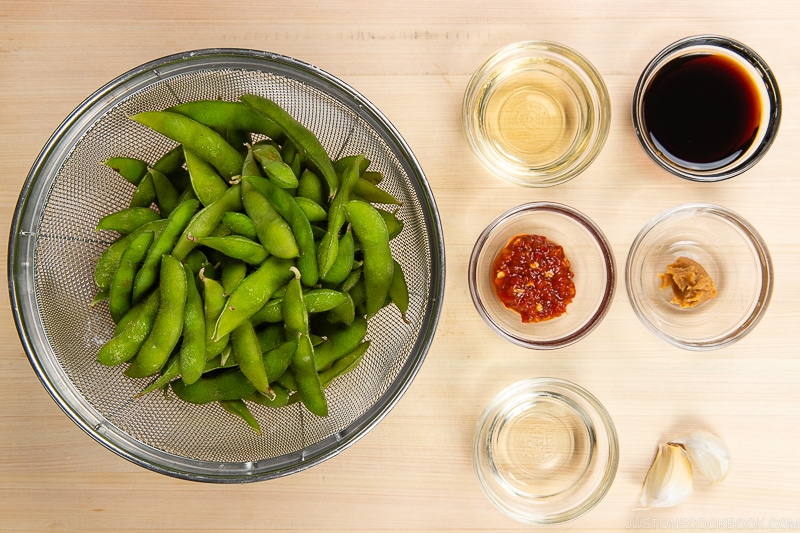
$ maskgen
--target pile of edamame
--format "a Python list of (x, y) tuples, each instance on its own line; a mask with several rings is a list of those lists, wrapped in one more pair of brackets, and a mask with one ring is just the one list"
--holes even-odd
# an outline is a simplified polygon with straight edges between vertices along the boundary
[(389, 304), (397, 306), (404, 321), (409, 302), (407, 284), (399, 264), (393, 259), (389, 243), (404, 227), (394, 211), (401, 203), (378, 185), (383, 177), (361, 153), (332, 161), (315, 135), (275, 102), (257, 95), (243, 95), (238, 102), (215, 100), (192, 101), (163, 110), (143, 112), (129, 118), (179, 144), (152, 164), (127, 156), (113, 157), (104, 163), (136, 186), (129, 206), (100, 219), (96, 229), (120, 234), (96, 262), (97, 302), (105, 300), (116, 327), (112, 338), (100, 349), (96, 360), (108, 366), (127, 364), (125, 375), (135, 378), (153, 377), (153, 382), (137, 396), (161, 389), (195, 405), (216, 402), (260, 432), (259, 424), (247, 406), (251, 402), (276, 408), (300, 401), (314, 415), (328, 416), (325, 388), (337, 377), (357, 367), (367, 349), (367, 319)]

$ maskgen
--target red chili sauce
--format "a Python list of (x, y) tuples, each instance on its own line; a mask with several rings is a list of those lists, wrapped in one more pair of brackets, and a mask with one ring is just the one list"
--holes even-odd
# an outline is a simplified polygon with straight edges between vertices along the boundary
[(500, 252), (493, 263), (494, 288), (496, 295), (506, 307), (519, 313), (524, 323), (544, 321), (562, 315), (575, 296), (574, 274), (561, 246), (540, 235), (516, 235)]

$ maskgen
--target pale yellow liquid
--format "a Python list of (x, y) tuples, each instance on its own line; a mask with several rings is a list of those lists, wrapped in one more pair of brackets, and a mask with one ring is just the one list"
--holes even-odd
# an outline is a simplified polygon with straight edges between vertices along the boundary
[(501, 73), (486, 88), (483, 96), (484, 114), (482, 126), (498, 151), (511, 160), (531, 168), (540, 168), (553, 165), (569, 153), (579, 134), (580, 126), (580, 108), (575, 94), (566, 82), (546, 70), (531, 68), (515, 68), (508, 72)]
[(503, 482), (511, 487), (513, 491), (537, 498), (552, 496), (567, 491), (580, 481), (590, 464), (595, 444), (593, 432), (587, 426), (586, 420), (575, 411), (560, 401), (546, 395), (542, 395), (500, 421), (492, 448), (493, 463)]

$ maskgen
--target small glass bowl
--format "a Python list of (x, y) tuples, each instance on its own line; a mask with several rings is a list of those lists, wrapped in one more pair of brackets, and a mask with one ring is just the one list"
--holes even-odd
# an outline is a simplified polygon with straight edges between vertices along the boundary
[[(502, 214), (486, 227), (477, 240), (471, 255), (468, 274), (468, 282), (473, 302), (482, 319), (498, 334), (515, 344), (531, 349), (554, 349), (573, 344), (587, 335), (601, 322), (610, 307), (616, 284), (616, 265), (611, 247), (601, 230), (584, 214), (566, 205), (548, 202), (535, 202), (516, 207)], [(567, 307), (565, 314), (548, 320), (532, 323), (523, 323), (518, 313), (505, 307), (494, 292), (493, 263), (498, 254), (514, 236), (536, 234), (562, 246), (573, 273), (576, 292), (573, 300)]]
[[(684, 179), (701, 182), (714, 182), (728, 179), (744, 172), (756, 164), (766, 153), (776, 137), (781, 117), (781, 96), (774, 74), (764, 60), (754, 51), (742, 43), (729, 38), (715, 35), (699, 35), (680, 40), (668, 46), (648, 63), (638, 81), (633, 94), (632, 113), (634, 129), (641, 145), (650, 158), (665, 170)], [(724, 164), (703, 164), (680, 160), (673, 156), (653, 138), (645, 118), (645, 97), (655, 77), (666, 67), (693, 56), (718, 55), (733, 59), (757, 85), (761, 107), (761, 120), (752, 143), (736, 157), (729, 158)]]
[(610, 125), (611, 106), (607, 89), (599, 73), (590, 62), (576, 51), (556, 43), (541, 41), (529, 41), (511, 44), (497, 51), (478, 68), (467, 85), (462, 106), (462, 121), (469, 146), (483, 164), (497, 176), (517, 185), (532, 187), (545, 187), (563, 183), (584, 171), (600, 152), (606, 140)]
[[(634, 311), (643, 324), (658, 337), (676, 346), (689, 350), (712, 350), (732, 344), (753, 330), (766, 312), (773, 289), (773, 267), (766, 244), (754, 228), (739, 215), (723, 207), (701, 203), (692, 203), (678, 206), (662, 212), (645, 225), (632, 243), (626, 263), (626, 286), (629, 299)], [(688, 257), (701, 265), (716, 283), (717, 296), (692, 308), (682, 308), (670, 302), (674, 293), (668, 288), (662, 290), (659, 275), (680, 256)]]
[(608, 412), (594, 396), (581, 387), (570, 382), (552, 378), (522, 380), (503, 390), (487, 405), (478, 422), (473, 443), (473, 466), (481, 488), (492, 503), (510, 517), (527, 524), (559, 524), (578, 518), (594, 508), (602, 499), (613, 483), (619, 462), (619, 447), (615, 427)]

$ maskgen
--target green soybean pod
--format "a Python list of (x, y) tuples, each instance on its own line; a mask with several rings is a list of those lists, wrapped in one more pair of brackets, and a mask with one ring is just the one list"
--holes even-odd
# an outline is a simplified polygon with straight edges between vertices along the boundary
[(255, 331), (249, 320), (245, 320), (230, 333), (230, 339), (233, 355), (241, 371), (253, 385), (257, 391), (263, 394), (269, 394), (269, 385), (262, 355)]
[(203, 297), (205, 324), (205, 355), (206, 359), (210, 359), (222, 353), (229, 341), (229, 336), (226, 335), (216, 341), (213, 337), (213, 334), (216, 322), (225, 305), (226, 298), (224, 293), (223, 286), (215, 280), (201, 275), (203, 286)]
[(275, 348), (286, 341), (284, 329), (282, 323), (273, 323), (259, 328), (257, 332), (257, 336), (262, 353), (265, 353)]
[(153, 231), (158, 236), (168, 221), (165, 219), (160, 219), (144, 225), (133, 232), (116, 240), (101, 254), (95, 266), (94, 275), (95, 282), (97, 286), (101, 291), (108, 290), (118, 267), (121, 259), (122, 254), (132, 240), (138, 235), (146, 231)]
[(374, 185), (378, 185), (383, 181), (384, 177), (383, 173), (379, 171), (367, 171), (362, 174), (362, 179)]
[(263, 361), (268, 381), (272, 383), (278, 380), (288, 369), (292, 361), (297, 345), (296, 339), (282, 342), (270, 350), (263, 352)]
[(119, 174), (125, 179), (134, 185), (138, 185), (146, 174), (148, 170), (148, 166), (146, 162), (132, 157), (112, 157), (103, 162), (104, 164)]
[(281, 323), (283, 320), (282, 304), (283, 298), (272, 298), (250, 318), (251, 321), (256, 327), (264, 324), (274, 324)]
[(140, 392), (134, 395), (134, 399), (137, 399), (155, 390), (163, 388), (169, 385), (171, 382), (179, 377), (181, 373), (180, 359), (177, 355), (171, 357), (168, 361), (158, 378)]
[(258, 422), (249, 409), (243, 400), (239, 399), (237, 400), (226, 400), (218, 402), (221, 407), (230, 413), (236, 415), (248, 424), (257, 434), (261, 435), (261, 430)]
[(181, 379), (188, 385), (198, 380), (204, 371), (206, 357), (206, 340), (204, 302), (197, 288), (194, 274), (188, 266), (184, 265), (187, 286), (186, 291), (186, 301), (184, 309), (182, 339), (179, 355)]
[(155, 201), (160, 211), (164, 217), (168, 217), (171, 212), (179, 205), (181, 193), (169, 179), (166, 175), (152, 168), (149, 172), (153, 181), (154, 188), (156, 199)]
[(262, 263), (270, 255), (260, 243), (239, 235), (230, 235), (222, 237), (205, 237), (197, 239), (199, 244), (218, 251), (229, 257), (240, 260), (252, 265), (257, 265)]
[(221, 197), (227, 190), (229, 186), (222, 178), (211, 164), (206, 161), (191, 149), (184, 147), (184, 154), (192, 188), (200, 202), (206, 207)]
[(230, 187), (221, 198), (201, 210), (194, 215), (175, 244), (170, 255), (182, 261), (186, 256), (197, 244), (197, 238), (208, 236), (218, 227), (224, 214), (229, 211), (239, 211), (243, 208), (239, 183)]
[(312, 200), (301, 196), (298, 196), (294, 198), (298, 206), (304, 213), (310, 222), (322, 222), (328, 220), (328, 213), (323, 207)]
[(139, 183), (129, 203), (129, 207), (149, 207), (156, 199), (156, 195), (152, 175), (147, 172)]
[(249, 175), (262, 176), (261, 169), (253, 154), (252, 145), (246, 145), (246, 152), (243, 164), (241, 175), (245, 176)]
[(328, 412), (328, 405), (316, 369), (314, 353), (314, 348), (310, 339), (308, 329), (308, 317), (303, 298), (301, 282), (299, 278), (295, 277), (289, 282), (283, 302), (284, 307), (283, 312), (287, 338), (297, 338), (297, 346), (291, 362), (292, 371), (303, 403), (310, 412), (322, 417), (327, 416)]
[(146, 207), (128, 207), (105, 216), (99, 220), (96, 226), (96, 231), (104, 230), (109, 231), (115, 231), (122, 234), (129, 234), (145, 224), (162, 218), (160, 214)]
[(338, 179), (332, 163), (327, 153), (315, 135), (276, 103), (268, 99), (254, 95), (242, 95), (241, 100), (277, 124), (292, 143), (305, 154), (308, 160), (322, 175), (323, 179), (327, 182), (329, 190), (329, 196), (333, 197), (338, 188)]
[(328, 336), (327, 340), (315, 348), (315, 362), (317, 371), (323, 370), (329, 366), (335, 361), (356, 348), (365, 338), (367, 331), (367, 321), (362, 317), (356, 317), (354, 321), (344, 329), (340, 329)]
[(222, 269), (221, 282), (226, 296), (232, 292), (247, 275), (248, 267), (244, 261), (236, 259), (226, 260), (222, 265)]
[(178, 398), (193, 404), (204, 404), (218, 401), (233, 400), (239, 399), (255, 391), (253, 385), (237, 368), (222, 371), (211, 377), (202, 377), (192, 384), (187, 384), (179, 380), (171, 382), (171, 388)]
[(388, 230), (382, 217), (375, 208), (365, 202), (356, 200), (348, 202), (346, 208), (355, 235), (362, 244), (364, 257), (363, 274), (367, 295), (366, 306), (368, 316), (372, 316), (382, 308), (387, 297), (394, 272), (394, 262), (389, 245)]
[(275, 408), (283, 407), (289, 404), (289, 393), (284, 387), (276, 384), (271, 386), (274, 396), (270, 398), (256, 392), (246, 396), (242, 399), (247, 402), (251, 402), (268, 407)]
[(220, 100), (197, 100), (180, 104), (172, 107), (167, 110), (185, 115), (209, 127), (241, 130), (267, 136), (272, 139), (279, 140), (283, 137), (282, 130), (273, 122), (257, 112), (249, 106), (240, 102), (232, 102)]
[(371, 162), (362, 154), (355, 154), (342, 157), (333, 163), (334, 168), (339, 175), (343, 175), (358, 159), (358, 175), (361, 176), (368, 168)]
[(301, 274), (303, 284), (310, 287), (317, 284), (319, 277), (316, 248), (310, 222), (289, 193), (282, 189), (273, 185), (268, 179), (252, 176), (243, 177), (243, 182), (248, 182), (268, 200), (282, 218), (287, 221), (290, 226), (299, 250), (299, 255), (296, 265)]
[(282, 160), (280, 154), (276, 148), (270, 144), (257, 144), (252, 147), (252, 152), (255, 158), (260, 164), (266, 176), (277, 186), (281, 188), (288, 189), (296, 188), (298, 185), (298, 180), (291, 167)]
[(326, 275), (334, 263), (338, 254), (339, 233), (346, 220), (345, 207), (350, 198), (350, 193), (355, 183), (358, 179), (360, 165), (363, 160), (363, 155), (357, 155), (344, 173), (341, 185), (334, 198), (328, 211), (328, 225), (326, 233), (319, 244), (318, 253), (318, 265), (320, 276), (324, 279)]
[(249, 239), (254, 240), (258, 239), (255, 225), (251, 218), (245, 214), (231, 211), (224, 214), (222, 218), (222, 224), (226, 226), (233, 234), (240, 235)]
[(133, 283), (138, 266), (145, 257), (154, 237), (154, 232), (144, 232), (133, 239), (123, 253), (116, 273), (109, 289), (109, 310), (113, 321), (117, 324), (132, 307), (132, 295)]
[(407, 283), (401, 267), (395, 259), (392, 280), (389, 287), (388, 296), (395, 304), (401, 313), (402, 319), (405, 323), (409, 323), (406, 315), (409, 305), (409, 293)]
[(242, 280), (229, 296), (216, 324), (213, 338), (218, 339), (231, 332), (243, 322), (247, 320), (267, 302), (275, 291), (284, 285), (294, 275), (290, 269), (294, 264), (292, 260), (274, 257), (269, 258), (257, 269)]
[(152, 166), (152, 169), (154, 169), (169, 177), (171, 177), (182, 172), (184, 160), (183, 146), (179, 144), (163, 154)]
[(241, 184), (242, 192), (242, 199), (245, 211), (252, 220), (259, 240), (263, 246), (270, 254), (283, 258), (291, 258), (298, 257), (300, 253), (296, 239), (289, 224), (276, 210), (266, 197), (257, 190), (248, 179), (244, 179)]
[(160, 306), (160, 295), (159, 291), (154, 291), (143, 303), (138, 314), (126, 324), (124, 328), (102, 346), (97, 356), (98, 362), (108, 366), (113, 366), (133, 359), (150, 334)]
[(327, 202), (326, 196), (322, 182), (318, 176), (312, 171), (308, 169), (305, 169), (298, 179), (298, 184), (296, 193), (297, 197), (302, 197), (313, 201), (323, 207)]
[(367, 202), (392, 205), (402, 205), (402, 203), (389, 193), (364, 179), (359, 179), (354, 186), (352, 193), (359, 198)]
[(404, 226), (403, 222), (398, 218), (396, 214), (379, 208), (377, 210), (383, 218), (386, 224), (389, 235), (390, 240), (394, 239), (402, 230)]
[(341, 323), (347, 325), (351, 324), (355, 319), (355, 304), (349, 293), (342, 293), (345, 297), (345, 301), (339, 305), (331, 309), (325, 316), (327, 321), (333, 323)]
[(175, 258), (165, 254), (161, 261), (159, 290), (161, 303), (151, 331), (138, 353), (135, 360), (135, 364), (144, 376), (152, 375), (160, 371), (180, 339), (183, 328), (184, 309), (186, 302), (187, 283), (183, 265)]
[(243, 156), (222, 137), (212, 129), (183, 115), (166, 111), (148, 111), (133, 115), (130, 118), (193, 150), (204, 159), (212, 164), (224, 177), (229, 179), (241, 172)]
[(334, 286), (343, 282), (353, 269), (353, 263), (355, 255), (355, 246), (352, 231), (349, 225), (346, 231), (339, 241), (337, 256), (333, 264), (327, 273), (322, 279), (327, 284)]
[[(164, 227), (154, 240), (143, 263), (135, 277), (132, 296), (134, 303), (138, 302), (156, 283), (162, 256), (169, 253), (181, 233), (187, 225), (199, 206), (199, 202), (195, 200), (188, 200), (180, 205), (170, 214)], [(183, 256), (180, 260), (186, 259)]]
[(325, 388), (335, 379), (351, 371), (356, 368), (363, 358), (370, 345), (370, 341), (364, 341), (353, 350), (334, 362), (330, 367), (319, 374), (321, 385)]

